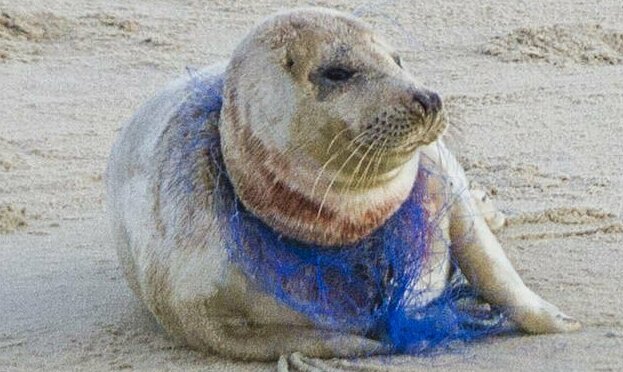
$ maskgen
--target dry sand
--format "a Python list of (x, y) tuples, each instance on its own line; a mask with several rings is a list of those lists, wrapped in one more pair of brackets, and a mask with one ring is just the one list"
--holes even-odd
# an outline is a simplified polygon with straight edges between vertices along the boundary
[(497, 338), (469, 346), (459, 353), (432, 358), (395, 357), (392, 361), (363, 361), (405, 370), (426, 370), (433, 366), (443, 370), (623, 370), (623, 247), (622, 243), (623, 181), (623, 7), (621, 0), (483, 1), (479, 0), (366, 2), (362, 8), (349, 1), (267, 1), (248, 2), (181, 0), (124, 1), (120, 0), (0, 0), (0, 370), (52, 369), (57, 370), (143, 369), (274, 370), (275, 364), (244, 364), (201, 355), (169, 341), (132, 297), (122, 278), (108, 236), (103, 203), (103, 171), (112, 140), (123, 121), (164, 83), (184, 72), (185, 66), (202, 66), (228, 57), (233, 47), (254, 22), (273, 11), (298, 5), (323, 5), (356, 12), (384, 32), (402, 52), (406, 66), (425, 83), (444, 95), (455, 128), (452, 140), (472, 179), (491, 192), (512, 223), (498, 236), (527, 284), (585, 324), (584, 331), (575, 334)]

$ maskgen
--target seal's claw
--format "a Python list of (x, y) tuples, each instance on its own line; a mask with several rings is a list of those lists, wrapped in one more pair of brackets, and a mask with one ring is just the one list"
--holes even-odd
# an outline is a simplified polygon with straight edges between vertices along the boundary
[(581, 322), (569, 316), (565, 315), (561, 313), (559, 316), (560, 316), (560, 323), (564, 326), (561, 328), (563, 328), (562, 332), (572, 332), (580, 330), (582, 326)]
[(366, 364), (365, 362), (362, 364), (352, 362), (348, 359), (337, 359), (325, 360), (307, 357), (298, 351), (287, 356), (283, 355), (279, 358), (278, 367), (278, 372), (343, 372), (347, 371), (356, 372), (376, 372), (387, 371), (386, 367), (373, 364)]
[(492, 200), (485, 191), (476, 188), (471, 190), (471, 194), (477, 205), (480, 213), (485, 220), (491, 231), (497, 231), (503, 228), (506, 224), (506, 216), (501, 212), (497, 208), (494, 204)]
[(582, 326), (580, 322), (574, 318), (567, 315), (562, 312), (555, 306), (541, 299), (541, 305), (530, 311), (521, 311), (512, 316), (512, 317), (524, 331), (534, 334), (557, 333), (563, 333), (572, 332), (580, 330)]
[(310, 358), (299, 352), (295, 352), (287, 356), (283, 355), (279, 358), (278, 365), (278, 372), (303, 372), (336, 371), (341, 371), (340, 369), (332, 366), (327, 362), (323, 360), (315, 358)]

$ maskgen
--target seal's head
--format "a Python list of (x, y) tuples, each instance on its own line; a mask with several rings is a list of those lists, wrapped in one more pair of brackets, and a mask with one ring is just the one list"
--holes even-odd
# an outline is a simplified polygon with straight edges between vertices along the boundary
[(296, 10), (271, 17), (255, 28), (235, 51), (226, 72), (223, 110), (220, 124), (225, 165), (235, 189), (243, 204), (266, 223), (288, 237), (327, 246), (353, 243), (374, 230), (396, 211), (409, 194), (415, 181), (418, 167), (418, 148), (437, 139), (445, 129), (439, 96), (423, 88), (402, 66), (399, 55), (368, 26), (351, 16), (334, 11), (313, 8)]

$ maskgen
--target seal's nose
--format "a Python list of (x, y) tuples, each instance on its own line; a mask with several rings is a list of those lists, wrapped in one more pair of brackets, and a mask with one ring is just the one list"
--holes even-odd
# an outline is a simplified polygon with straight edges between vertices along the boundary
[(435, 113), (441, 110), (442, 106), (442, 101), (438, 94), (430, 91), (424, 90), (420, 90), (413, 94), (413, 100), (421, 105), (424, 109), (427, 114)]

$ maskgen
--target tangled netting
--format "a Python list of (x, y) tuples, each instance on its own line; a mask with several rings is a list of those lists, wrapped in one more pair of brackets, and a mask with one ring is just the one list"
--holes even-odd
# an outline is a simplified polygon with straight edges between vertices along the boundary
[(500, 332), (506, 328), (503, 314), (480, 305), (478, 297), (462, 276), (456, 264), (451, 263), (453, 274), (445, 290), (432, 301), (425, 301), (428, 290), (415, 285), (428, 272), (422, 272), (430, 253), (431, 241), (438, 238), (437, 222), (444, 209), (433, 214), (426, 209), (421, 185), (430, 177), (437, 176), (427, 166), (421, 166), (417, 180), (410, 195), (395, 214), (382, 226), (355, 244), (336, 247), (319, 246), (294, 240), (278, 233), (246, 209), (236, 195), (228, 177), (222, 158), (218, 128), (209, 126), (219, 120), (207, 120), (212, 115), (218, 115), (222, 104), (222, 76), (196, 77), (192, 80), (192, 92), (181, 111), (186, 112), (183, 131), (194, 138), (188, 145), (195, 151), (203, 151), (208, 157), (216, 176), (213, 198), (214, 211), (218, 219), (230, 258), (257, 288), (271, 295), (284, 305), (308, 317), (319, 327), (348, 332), (356, 332), (382, 341), (395, 352), (420, 354), (448, 346), (454, 341), (465, 341)]

